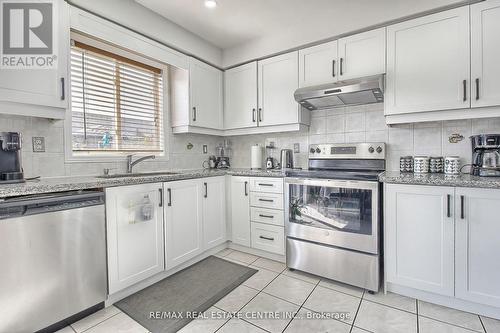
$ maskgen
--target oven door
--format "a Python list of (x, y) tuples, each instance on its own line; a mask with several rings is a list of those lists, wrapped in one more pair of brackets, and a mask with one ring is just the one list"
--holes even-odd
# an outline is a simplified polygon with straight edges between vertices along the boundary
[(286, 222), (286, 233), (288, 237), (374, 254), (379, 254), (378, 238), (379, 222), (379, 189), (378, 182), (364, 181), (353, 181), (318, 179), (285, 178), (286, 190), (285, 212)]

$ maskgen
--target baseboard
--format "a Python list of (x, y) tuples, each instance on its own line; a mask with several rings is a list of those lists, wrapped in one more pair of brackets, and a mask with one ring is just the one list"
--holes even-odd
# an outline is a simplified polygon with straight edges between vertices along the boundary
[(284, 263), (286, 263), (286, 258), (284, 255), (280, 255), (261, 250), (248, 247), (236, 244), (229, 242), (229, 248), (235, 250), (252, 254), (258, 256), (277, 261)]

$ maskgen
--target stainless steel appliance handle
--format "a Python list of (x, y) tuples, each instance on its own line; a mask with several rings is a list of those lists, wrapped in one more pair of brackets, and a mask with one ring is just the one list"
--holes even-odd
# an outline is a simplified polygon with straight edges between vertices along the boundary
[(172, 206), (172, 198), (171, 189), (169, 188), (167, 189), (168, 195), (168, 204), (166, 205), (171, 206)]
[(480, 96), (479, 97), (480, 91), (480, 85), (479, 78), (477, 78), (475, 79), (476, 89), (476, 98), (474, 99), (479, 100)]
[(275, 216), (269, 215), (259, 214), (260, 217), (273, 219), (274, 217)]
[(464, 213), (465, 206), (464, 208), (465, 203), (465, 199), (464, 195), (461, 195), (460, 198), (461, 204), (460, 202), (461, 208), (461, 216), (460, 214), (461, 219), (465, 219), (465, 211)]
[(244, 183), (244, 190), (245, 196), (248, 196), (248, 183), (246, 180)]
[(159, 207), (162, 207), (163, 205), (163, 188), (159, 188), (158, 191), (159, 189)]
[(289, 184), (302, 185), (315, 186), (332, 187), (336, 187), (356, 189), (366, 189), (376, 191), (378, 191), (379, 182), (375, 181), (362, 181), (340, 180), (316, 179), (285, 177), (285, 183)]
[(208, 196), (208, 186), (206, 182), (204, 182), (204, 187), (205, 191), (204, 198), (207, 198)]
[(447, 216), (448, 218), (451, 217), (451, 196), (449, 193), (447, 196)]
[(463, 82), (463, 100), (464, 102), (467, 101), (467, 80), (464, 79)]
[(271, 241), (274, 241), (274, 238), (271, 237), (259, 236), (259, 238)]
[(93, 199), (99, 199), (104, 201), (104, 193), (100, 191), (88, 191), (82, 192), (79, 191), (75, 192), (65, 192), (60, 194), (40, 195), (28, 196), (19, 198), (15, 198), (0, 200), (0, 208), (5, 208), (10, 207), (31, 205), (54, 204), (65, 202), (69, 200), (74, 201), (72, 202), (80, 201), (84, 202)]

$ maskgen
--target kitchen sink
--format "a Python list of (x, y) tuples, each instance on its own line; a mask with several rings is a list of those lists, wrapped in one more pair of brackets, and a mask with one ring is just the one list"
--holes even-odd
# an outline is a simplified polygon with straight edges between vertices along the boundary
[(142, 172), (140, 173), (132, 173), (114, 174), (110, 174), (97, 176), (97, 178), (101, 178), (108, 179), (116, 178), (137, 177), (158, 176), (162, 176), (175, 175), (179, 173), (173, 172)]

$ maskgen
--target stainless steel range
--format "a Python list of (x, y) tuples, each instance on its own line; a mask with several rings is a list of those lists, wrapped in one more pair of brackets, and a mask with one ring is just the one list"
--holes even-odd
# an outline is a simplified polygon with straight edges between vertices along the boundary
[(358, 144), (327, 144), (311, 145), (309, 155), (309, 171), (289, 171), (285, 180), (286, 203), (285, 207), (287, 244), (286, 255), (288, 267), (364, 288), (374, 292), (379, 290), (381, 270), (381, 241), (380, 237), (381, 223), (381, 185), (378, 181), (378, 175), (385, 170), (385, 143), (362, 143)]

